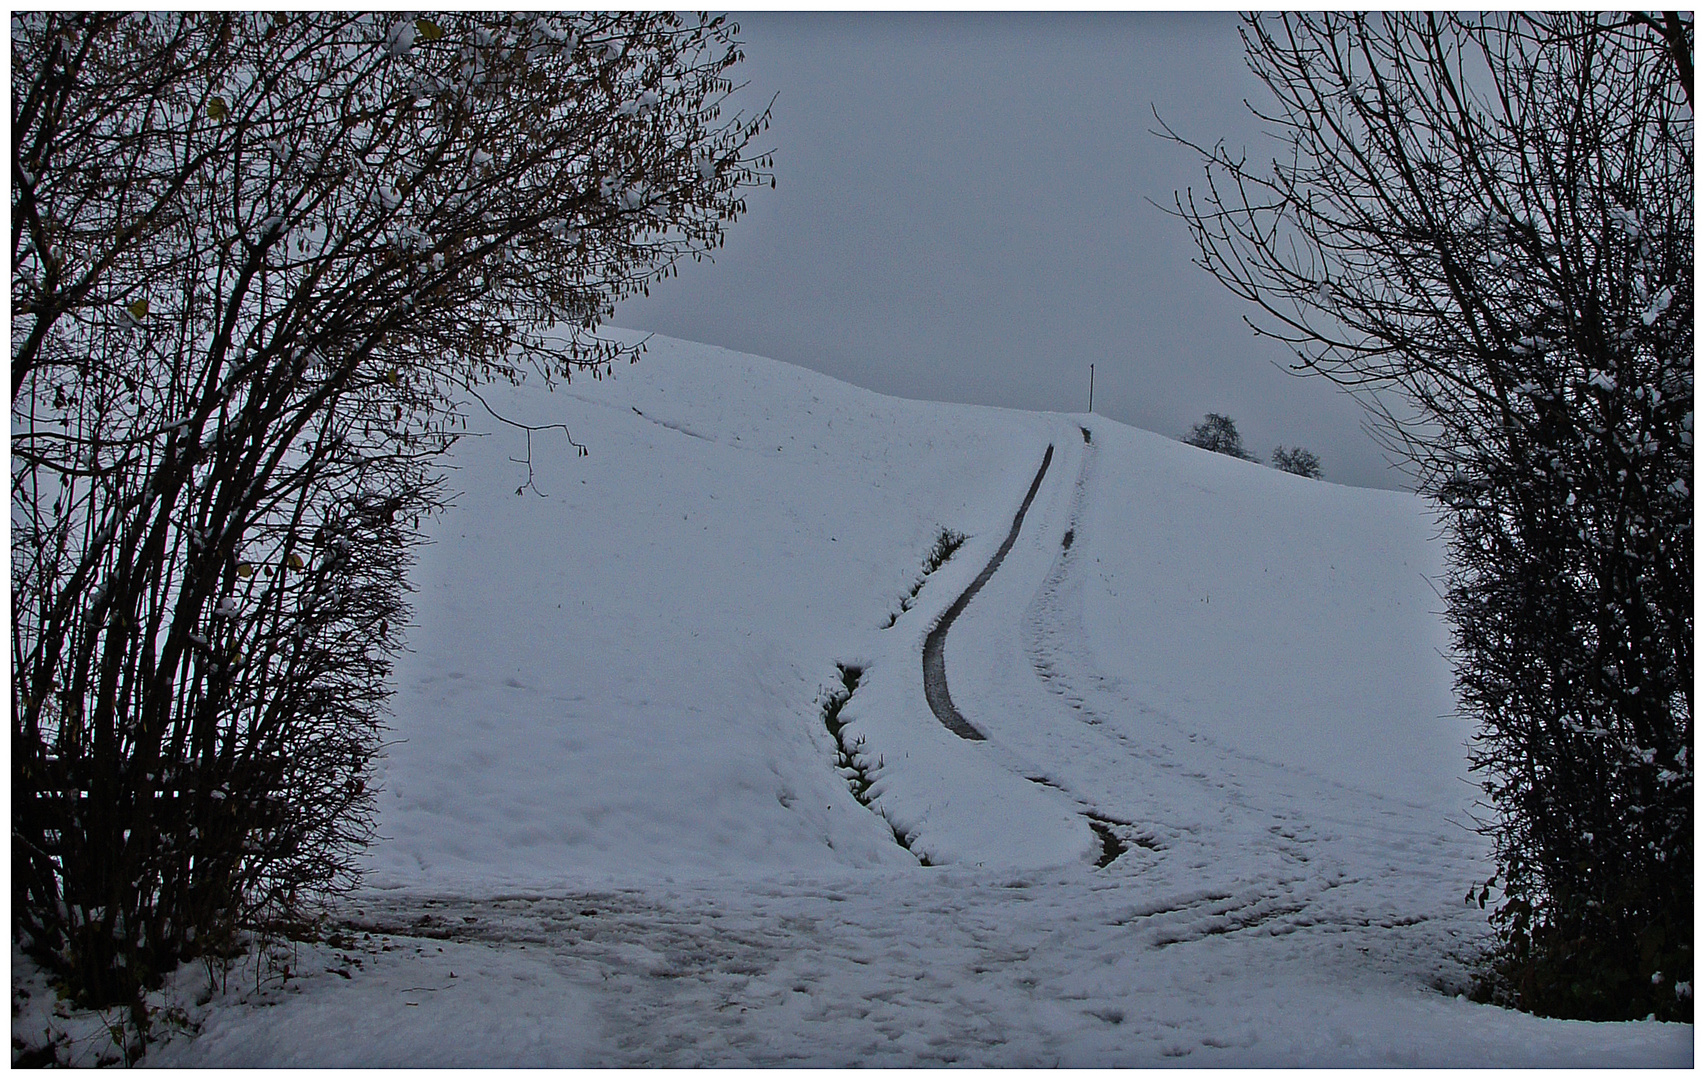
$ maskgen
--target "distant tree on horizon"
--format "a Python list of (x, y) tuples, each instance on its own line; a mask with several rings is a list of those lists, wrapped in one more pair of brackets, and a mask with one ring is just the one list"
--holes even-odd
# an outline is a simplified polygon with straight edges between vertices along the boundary
[(1243, 460), (1253, 461), (1257, 460), (1245, 450), (1235, 423), (1230, 417), (1215, 413), (1208, 413), (1202, 422), (1193, 426), (1190, 432), (1183, 440), (1187, 444)]
[(1289, 448), (1282, 445), (1275, 447), (1272, 457), (1272, 464), (1274, 468), (1308, 478), (1315, 479), (1321, 478), (1321, 469), (1318, 457), (1310, 451), (1301, 447)]

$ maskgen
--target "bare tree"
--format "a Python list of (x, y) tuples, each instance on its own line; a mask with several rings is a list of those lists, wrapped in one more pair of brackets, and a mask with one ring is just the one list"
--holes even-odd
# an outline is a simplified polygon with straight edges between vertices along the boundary
[(1692, 19), (1681, 16), (1405, 14), (1250, 17), (1243, 31), (1251, 65), (1275, 101), (1258, 115), (1285, 146), (1281, 159), (1259, 166), (1218, 146), (1203, 149), (1208, 189), (1178, 197), (1206, 269), (1260, 311), (1252, 325), (1295, 346), (1299, 370), (1328, 377), (1361, 396), (1390, 447), (1411, 464), (1420, 490), (1439, 499), (1452, 536), (1448, 605), (1455, 632), (1459, 702), (1482, 725), (1472, 762), (1481, 775), (1498, 874), (1476, 892), (1483, 907), (1497, 884), (1500, 952), (1486, 992), (1537, 1011), (1577, 1017), (1692, 1017), (1691, 496), (1693, 233)]
[(1319, 459), (1315, 454), (1305, 448), (1300, 447), (1290, 448), (1281, 445), (1274, 448), (1272, 462), (1274, 468), (1307, 478), (1318, 479), (1322, 476)]
[(1193, 426), (1190, 433), (1182, 440), (1188, 444), (1243, 460), (1254, 460), (1245, 449), (1234, 421), (1230, 417), (1220, 414), (1210, 413), (1205, 416), (1203, 421)]
[(439, 503), (432, 462), (457, 436), (459, 395), (484, 380), (598, 374), (629, 353), (593, 333), (615, 302), (715, 249), (768, 163), (748, 150), (767, 117), (722, 116), (739, 50), (731, 24), (662, 14), (464, 14), (411, 18), (340, 13), (23, 14), (12, 17), (13, 189), (12, 379), (13, 911), (27, 947), (90, 1003), (137, 1001), (137, 991), (190, 955), (230, 955), (244, 930), (281, 926), (351, 880), (351, 855), (370, 835), (371, 775), (419, 520)]

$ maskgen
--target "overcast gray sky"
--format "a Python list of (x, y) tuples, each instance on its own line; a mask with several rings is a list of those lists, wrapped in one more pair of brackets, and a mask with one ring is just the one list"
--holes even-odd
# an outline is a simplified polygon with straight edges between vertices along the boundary
[(749, 107), (776, 98), (765, 148), (774, 147), (777, 189), (755, 192), (714, 263), (683, 266), (680, 276), (617, 308), (616, 324), (769, 356), (892, 395), (1033, 409), (1083, 411), (1094, 362), (1096, 413), (1177, 438), (1210, 410), (1233, 416), (1248, 448), (1266, 460), (1275, 444), (1304, 445), (1319, 454), (1329, 481), (1398, 488), (1404, 483), (1363, 429), (1361, 409), (1326, 382), (1287, 374), (1285, 348), (1250, 334), (1241, 304), (1189, 260), (1194, 250), (1183, 225), (1144, 200), (1171, 205), (1173, 191), (1202, 181), (1201, 167), (1187, 150), (1154, 136), (1153, 108), (1182, 135), (1273, 153), (1242, 103), (1264, 92), (1245, 66), (1234, 15), (1205, 12), (1044, 14), (764, 13), (737, 16), (747, 59), (737, 70)]

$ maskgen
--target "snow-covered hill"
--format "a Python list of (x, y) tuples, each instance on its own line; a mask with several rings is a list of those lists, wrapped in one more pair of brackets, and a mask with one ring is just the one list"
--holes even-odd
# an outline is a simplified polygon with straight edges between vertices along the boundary
[[(368, 890), (345, 911), (347, 937), (302, 950), (288, 984), (195, 1007), (203, 1032), (156, 1048), (149, 1064), (674, 1065), (1665, 1065), (1691, 1062), (1690, 1026), (1545, 1022), (1456, 998), (1486, 926), (1462, 893), (1490, 871), (1466, 817), (1465, 726), (1452, 717), (1446, 635), (1434, 590), (1442, 551), (1425, 504), (1411, 496), (1304, 480), (1097, 418), (890, 399), (770, 360), (654, 337), (644, 360), (605, 379), (488, 395), (499, 410), (534, 424), (563, 422), (592, 453), (578, 458), (556, 432), (533, 435), (531, 491), (519, 434), (489, 421), (454, 454), (456, 500), (420, 561), (411, 652), (402, 659)], [(1021, 524), (998, 567), (952, 621), (942, 657), (953, 704), (981, 740), (957, 735), (930, 710), (921, 661), (926, 636), (1000, 551), (1040, 471)], [(921, 565), (945, 529), (969, 538), (932, 574)]]
[[(1452, 719), (1445, 637), (1430, 579), (1440, 571), (1425, 509), (1414, 497), (1306, 481), (1099, 420), (886, 398), (777, 362), (654, 338), (644, 360), (609, 380), (505, 397), (498, 409), (537, 422), (564, 420), (591, 457), (534, 436), (536, 495), (522, 493), (521, 441), (498, 427), (457, 454), (459, 497), (419, 568), (418, 626), (399, 674), (397, 737), (387, 765), (376, 886), (443, 889), (618, 884), (690, 876), (917, 866), (881, 818), (850, 797), (820, 712), (841, 663), (863, 668), (860, 686), (841, 714), (873, 777), (874, 806), (934, 863), (1036, 870), (1082, 864), (1100, 848), (1080, 813), (1086, 808), (1180, 835), (1239, 786), (1264, 799), (1277, 783), (1344, 792), (1336, 817), (1425, 816), (1427, 833), (1460, 834), (1464, 727)], [(1049, 445), (1052, 462), (1013, 550), (947, 639), (948, 683), (989, 741), (969, 745), (934, 720), (924, 699), (920, 660), (924, 635), (999, 547)], [(942, 527), (970, 537), (888, 627)], [(1162, 797), (1155, 784), (1172, 773), (1203, 776)]]

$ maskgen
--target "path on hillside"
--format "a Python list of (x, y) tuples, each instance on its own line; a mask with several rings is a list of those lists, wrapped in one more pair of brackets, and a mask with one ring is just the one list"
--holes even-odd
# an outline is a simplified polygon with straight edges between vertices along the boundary
[[(1028, 515), (1056, 456), (1056, 443), (1050, 446), (1000, 548), (929, 633), (924, 650), (925, 691), (936, 717), (959, 736), (984, 742), (1005, 769), (1069, 798), (1102, 843), (1097, 866), (1112, 877), (1176, 889), (1213, 888), (1222, 903), (1206, 933), (1253, 931), (1282, 935), (1313, 926), (1411, 925), (1459, 915), (1449, 904), (1478, 869), (1443, 821), (1417, 820), (1410, 806), (1330, 777), (1250, 755), (1203, 738), (1192, 725), (1144, 703), (1121, 680), (1099, 671), (1084, 618), (1084, 596), (1093, 565), (1086, 565), (1095, 500), (1105, 496), (1098, 479), (1099, 450), (1088, 427), (1079, 427), (1083, 442), (1068, 500), (1059, 495), (1043, 501), (1060, 519)], [(947, 632), (1003, 563), (1026, 523), (1037, 538), (1058, 537), (1049, 564), (1028, 556), (1003, 573), (1039, 573), (1034, 591), (1008, 581), (1000, 603), (984, 605), (956, 632), (985, 634), (1002, 623), (1018, 623), (1023, 664), (1037, 680), (1026, 688), (1021, 675), (983, 689), (978, 725), (972, 727), (947, 695), (943, 656)], [(1022, 608), (1002, 608), (1025, 594)]]
[(1088, 427), (1081, 427), (1083, 444), (1064, 520), (1034, 520), (1037, 535), (1059, 537), (1051, 563), (1021, 611), (978, 610), (978, 620), (1018, 620), (1023, 659), (1045, 694), (1026, 693), (1018, 679), (1004, 692), (1006, 706), (979, 720), (992, 749), (1031, 780), (1069, 796), (1102, 841), (1102, 874), (1165, 889), (1213, 888), (1224, 896), (1208, 934), (1254, 931), (1282, 936), (1309, 927), (1347, 928), (1440, 922), (1435, 931), (1448, 940), (1475, 934), (1478, 919), (1463, 920), (1458, 898), (1479, 869), (1472, 846), (1462, 845), (1449, 822), (1418, 818), (1405, 803), (1308, 770), (1263, 759), (1203, 738), (1191, 723), (1144, 703), (1131, 687), (1098, 669), (1093, 649), (1120, 645), (1095, 639), (1085, 625), (1085, 592), (1093, 583), (1094, 505), (1106, 496), (1099, 474), (1099, 450)]
[(1050, 444), (1026, 495), (1015, 515), (1006, 538), (981, 572), (953, 603), (927, 635), (922, 654), (924, 690), (929, 707), (939, 721), (956, 735), (969, 740), (984, 741), (985, 735), (965, 719), (951, 699), (946, 676), (944, 651), (946, 638), (953, 623), (999, 568), (1018, 537), (1025, 518), (1048, 470), (1054, 454), (1054, 446)]
[[(1069, 799), (1124, 850), (1099, 870), (1079, 863), (1038, 872), (903, 866), (730, 880), (662, 874), (633, 888), (562, 887), (470, 896), (364, 891), (341, 903), (325, 944), (293, 946), (291, 984), (225, 1022), (215, 1015), (204, 1038), (149, 1058), (147, 1065), (730, 1067), (1125, 1067), (1622, 1065), (1687, 1063), (1690, 1045), (1678, 1033), (1663, 1059), (1638, 1058), (1586, 1024), (1567, 1027), (1479, 1008), (1437, 991), (1466, 986), (1466, 948), (1483, 937), (1484, 913), (1445, 903), (1467, 873), (1437, 832), (1377, 796), (1210, 743), (1099, 666), (1085, 620), (1101, 465), (1089, 428), (1082, 428), (1083, 447), (1064, 518), (1030, 512), (1049, 471), (1064, 484), (1078, 436), (1052, 443), (1000, 550), (932, 631), (942, 699), (971, 733), (954, 750), (989, 757)], [(957, 634), (1017, 626), (1011, 697), (967, 724), (947, 696), (943, 655), (947, 629), (1007, 558), (1025, 524), (1044, 544), (1023, 547)]]

